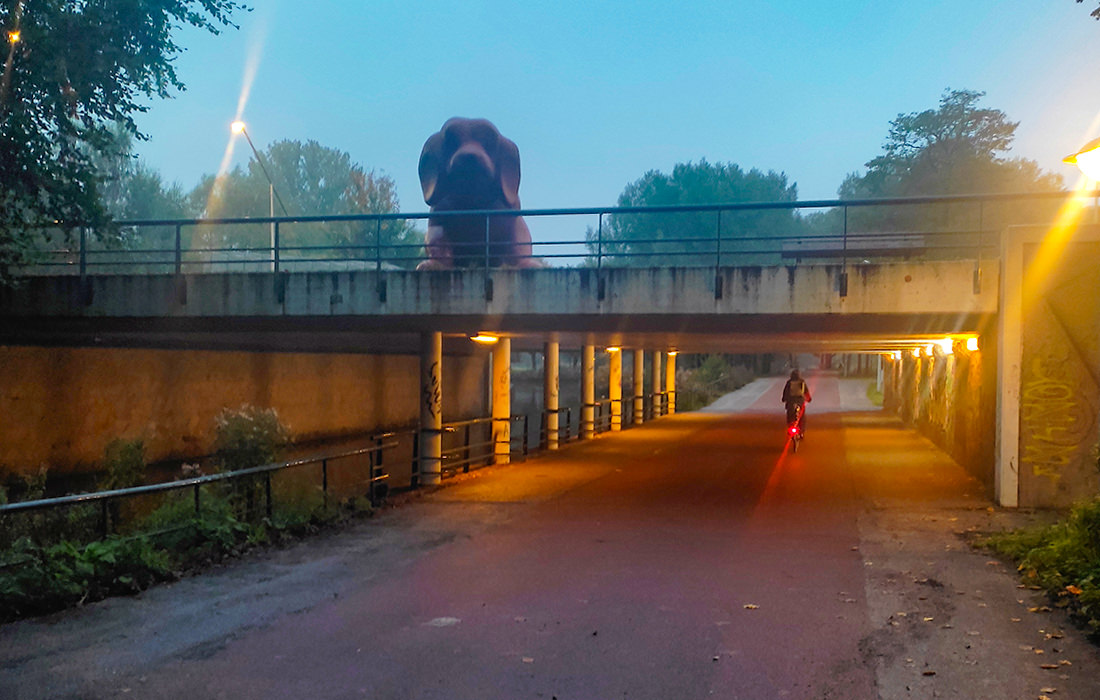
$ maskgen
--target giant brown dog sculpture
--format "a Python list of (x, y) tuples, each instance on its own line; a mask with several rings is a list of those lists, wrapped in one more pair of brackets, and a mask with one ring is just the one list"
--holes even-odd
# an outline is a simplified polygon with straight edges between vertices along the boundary
[[(440, 131), (430, 137), (423, 147), (418, 170), (425, 200), (432, 212), (481, 210), (492, 211), (520, 209), (518, 190), (520, 179), (519, 149), (512, 141), (502, 136), (492, 123), (483, 119), (455, 118), (447, 121)], [(541, 267), (540, 263), (532, 257), (531, 235), (522, 217), (513, 215), (473, 216), (430, 217), (425, 245), (428, 259), (418, 265), (417, 270), (480, 266)], [(485, 234), (488, 218), (488, 240)]]

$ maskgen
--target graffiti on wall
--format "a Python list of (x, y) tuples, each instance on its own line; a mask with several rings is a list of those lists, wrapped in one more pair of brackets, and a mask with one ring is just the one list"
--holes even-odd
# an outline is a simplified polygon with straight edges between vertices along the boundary
[(428, 411), (432, 418), (438, 417), (441, 404), (441, 388), (439, 364), (437, 361), (433, 361), (428, 369), (428, 374), (423, 378), (428, 380), (423, 383), (423, 399), (425, 407)]
[(1021, 398), (1022, 464), (1030, 468), (1033, 474), (1051, 479), (1055, 483), (1060, 479), (1066, 467), (1080, 460), (1094, 420), (1093, 412), (1077, 384), (1057, 374), (1044, 358), (1036, 357), (1032, 362), (1023, 384)]

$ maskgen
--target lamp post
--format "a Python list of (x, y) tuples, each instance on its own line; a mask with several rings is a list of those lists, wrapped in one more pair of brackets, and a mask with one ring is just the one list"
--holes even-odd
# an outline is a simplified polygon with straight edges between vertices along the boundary
[[(269, 184), (269, 206), (270, 218), (275, 219), (274, 205), (277, 198), (284, 215), (289, 216), (287, 209), (274, 187), (272, 179), (259, 153), (255, 147), (246, 128), (245, 122), (238, 120), (231, 123), (231, 129), (234, 134), (244, 134), (254, 156), (259, 164), (264, 175)], [(276, 225), (273, 220), (270, 225), (270, 238), (272, 271), (275, 271), (276, 263)]]

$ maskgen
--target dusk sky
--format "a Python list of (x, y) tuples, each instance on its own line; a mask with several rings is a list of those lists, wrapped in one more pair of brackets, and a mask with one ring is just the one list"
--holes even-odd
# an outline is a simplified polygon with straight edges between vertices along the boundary
[[(240, 28), (214, 36), (183, 30), (175, 38), (187, 50), (175, 63), (187, 90), (170, 100), (156, 101), (137, 123), (153, 139), (137, 148), (146, 162), (189, 190), (203, 174), (218, 171), (243, 91), (248, 93), (241, 113), (258, 148), (280, 139), (312, 140), (350, 153), (353, 161), (394, 178), (403, 212), (426, 211), (416, 174), (423, 141), (452, 116), (486, 117), (519, 146), (522, 160), (521, 200), (525, 208), (611, 206), (626, 185), (652, 168), (668, 172), (675, 163), (703, 159), (786, 173), (803, 199), (833, 198), (842, 179), (880, 152), (890, 121), (900, 113), (934, 108), (946, 88), (986, 91), (983, 106), (1000, 109), (1020, 124), (1012, 155), (1027, 157), (1074, 184), (1077, 172), (1060, 159), (1100, 132), (1095, 60), (1100, 46), (1100, 23), (1088, 17), (1095, 0), (930, 0), (920, 3), (870, 1), (706, 2), (418, 2), (410, 0), (254, 0), (254, 11), (236, 15)], [(243, 163), (251, 156), (244, 141), (236, 145), (232, 163)]]

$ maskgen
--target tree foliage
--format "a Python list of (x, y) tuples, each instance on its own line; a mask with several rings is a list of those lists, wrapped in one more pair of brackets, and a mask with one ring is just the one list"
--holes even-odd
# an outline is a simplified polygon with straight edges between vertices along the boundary
[[(1093, 10), (1090, 14), (1094, 19), (1100, 20), (1100, 8), (1098, 8)], [(1079, 4), (1083, 2), (1083, 0), (1075, 0)]]
[(118, 123), (130, 136), (142, 137), (132, 117), (146, 110), (145, 99), (168, 96), (184, 87), (172, 63), (181, 50), (171, 35), (185, 25), (218, 33), (242, 5), (235, 0), (54, 0), (47, 2), (14, 1), (0, 4), (0, 25), (7, 31), (8, 49), (0, 82), (0, 258), (0, 270), (24, 260), (42, 238), (44, 225), (71, 229), (78, 226), (103, 227), (111, 218), (99, 195), (101, 181), (93, 163), (93, 154), (118, 154), (119, 147), (111, 128)]
[[(866, 163), (867, 172), (848, 174), (838, 191), (840, 199), (865, 199), (946, 195), (1057, 191), (1063, 189), (1062, 177), (1042, 171), (1035, 161), (1008, 157), (1018, 123), (1009, 120), (1003, 111), (979, 106), (984, 92), (947, 89), (935, 109), (898, 115), (890, 124), (882, 153)], [(918, 232), (996, 230), (1013, 223), (1039, 223), (1052, 217), (1058, 203), (1052, 200), (1027, 202), (893, 206), (849, 209), (848, 232), (873, 231)], [(806, 218), (813, 231), (835, 233), (845, 230), (842, 211), (835, 210)]]
[[(779, 236), (794, 235), (800, 223), (791, 210), (771, 210), (723, 212), (720, 218), (716, 211), (672, 213), (628, 213), (609, 216), (601, 229), (589, 229), (586, 234), (589, 252), (610, 256), (604, 264), (641, 266), (667, 264), (714, 264), (717, 246), (716, 237), (720, 228), (723, 250), (737, 256), (738, 264), (753, 263), (757, 257), (754, 252), (769, 246), (761, 241)], [(653, 170), (626, 187), (618, 199), (618, 207), (644, 207), (747, 202), (792, 202), (797, 200), (797, 186), (789, 182), (785, 174), (754, 169), (745, 171), (735, 164), (701, 162), (677, 164), (670, 175)]]
[[(398, 213), (400, 209), (394, 181), (389, 176), (369, 170), (352, 161), (348, 153), (310, 141), (283, 140), (272, 144), (260, 154), (278, 196), (274, 204), (274, 215), (306, 216)], [(413, 224), (403, 220), (385, 220), (380, 226), (372, 221), (287, 224), (281, 227), (280, 247), (298, 248), (291, 257), (332, 257), (332, 250), (308, 251), (309, 247), (349, 246), (344, 252), (345, 257), (373, 258), (375, 242), (380, 238), (383, 256), (389, 258), (415, 255), (415, 248), (385, 248), (389, 246), (413, 245), (420, 240)], [(209, 218), (268, 217), (272, 211), (272, 201), (267, 176), (257, 159), (251, 158), (246, 169), (239, 167), (220, 177), (206, 175), (190, 195), (192, 209)], [(211, 234), (222, 238), (217, 242), (224, 245), (238, 244), (241, 231), (221, 226)]]
[(946, 90), (940, 100), (938, 108), (900, 115), (891, 122), (882, 154), (869, 161), (865, 175), (850, 174), (838, 190), (841, 198), (887, 197), (998, 192), (1015, 192), (1060, 189), (1063, 183), (1059, 177), (1042, 172), (1034, 161), (1018, 158), (1007, 158), (1019, 122), (1010, 122), (1003, 111), (978, 106), (985, 93), (971, 90)]

